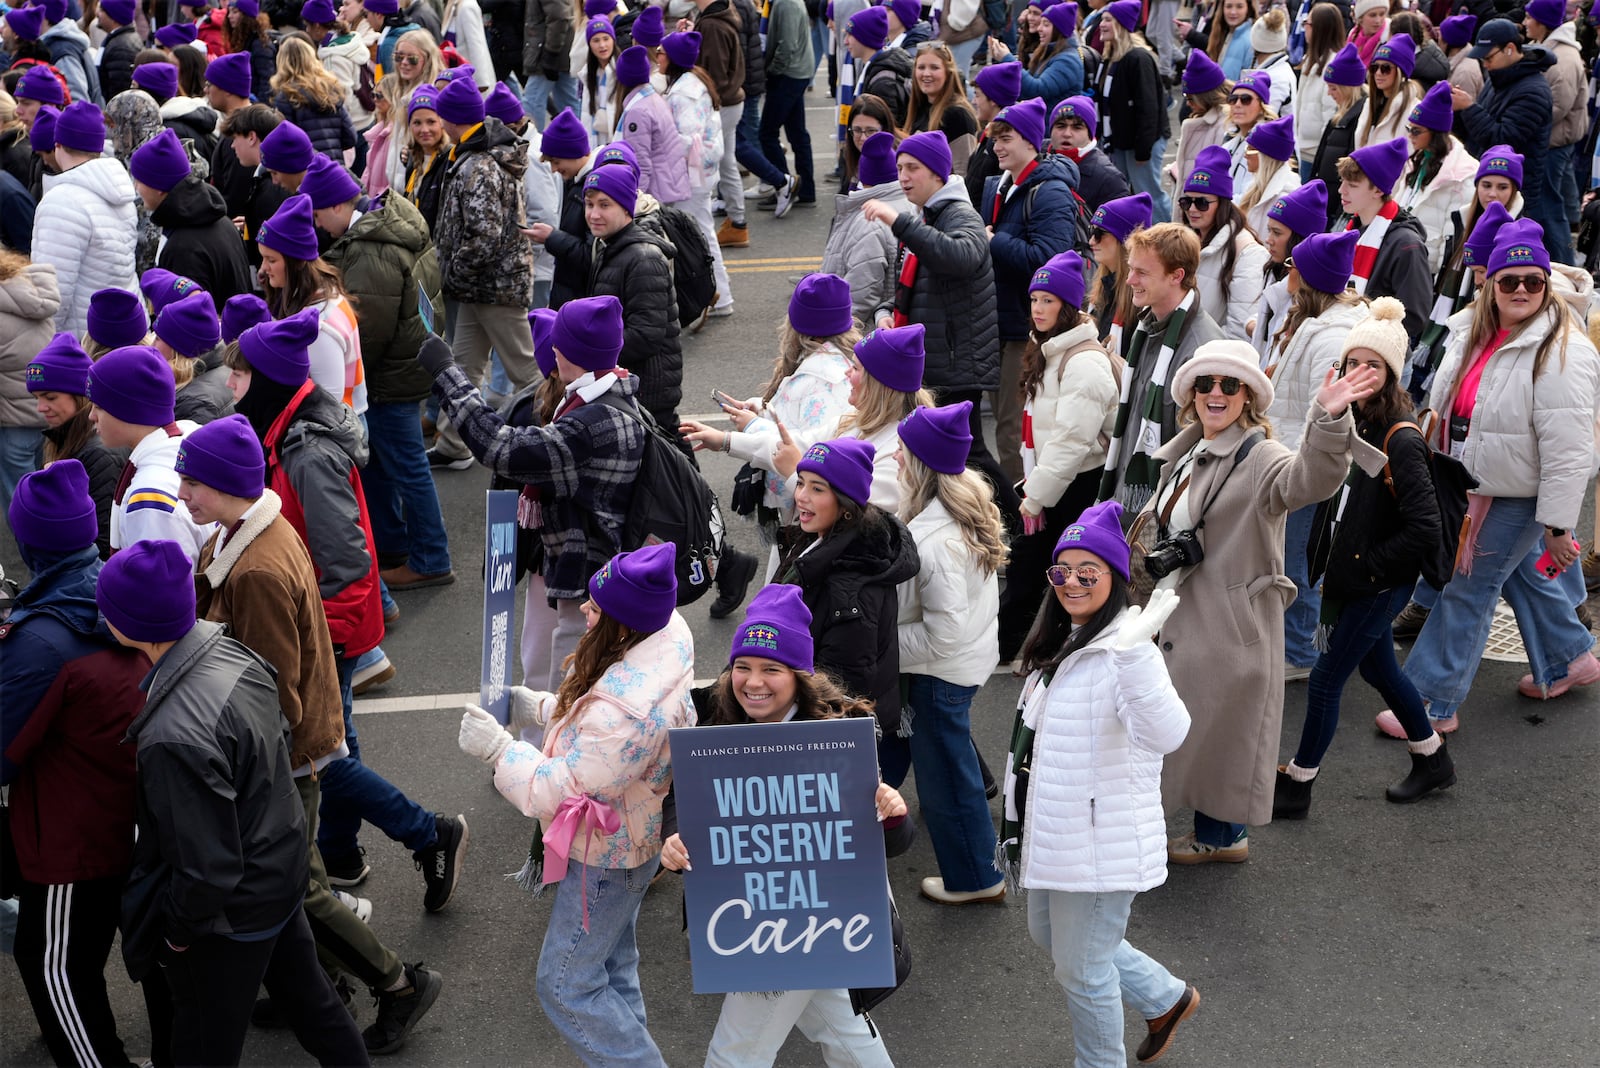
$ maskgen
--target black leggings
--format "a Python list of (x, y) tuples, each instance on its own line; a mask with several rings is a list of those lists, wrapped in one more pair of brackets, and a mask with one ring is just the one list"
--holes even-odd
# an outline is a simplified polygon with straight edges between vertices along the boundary
[(1016, 658), (1032, 626), (1048, 588), (1043, 571), (1050, 566), (1053, 548), (1064, 529), (1094, 503), (1103, 467), (1079, 473), (1056, 504), (1044, 510), (1045, 526), (1039, 533), (1017, 537), (1012, 540), (1005, 587), (1001, 593), (999, 609), (999, 647), (1002, 664)]

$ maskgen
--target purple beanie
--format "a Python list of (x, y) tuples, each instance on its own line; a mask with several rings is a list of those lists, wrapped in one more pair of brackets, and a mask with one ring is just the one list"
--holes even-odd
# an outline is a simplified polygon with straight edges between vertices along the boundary
[(664, 629), (671, 620), (677, 602), (676, 547), (671, 543), (658, 543), (616, 555), (591, 577), (588, 583), (590, 598), (603, 613), (632, 630), (648, 634)]
[(1015, 103), (1020, 96), (1021, 86), (1022, 64), (1014, 60), (984, 66), (974, 78), (974, 85), (998, 107), (1003, 108)]
[(606, 35), (615, 39), (615, 28), (610, 19), (605, 17), (593, 17), (587, 22), (585, 30), (585, 42), (591, 42), (597, 35)]
[(618, 139), (600, 147), (595, 156), (593, 167), (598, 168), (610, 165), (625, 166), (633, 176), (634, 182), (638, 181), (640, 171), (634, 149), (627, 141)]
[(1076, 251), (1069, 251), (1055, 255), (1033, 273), (1028, 292), (1043, 291), (1056, 297), (1071, 308), (1082, 308), (1086, 287), (1084, 261)]
[(254, 499), (263, 496), (265, 466), (262, 444), (245, 415), (233, 414), (201, 426), (186, 436), (180, 445), (174, 467), (179, 475), (235, 497)]
[(1445, 18), (1438, 27), (1440, 38), (1448, 48), (1461, 48), (1471, 43), (1478, 21), (1477, 15), (1462, 13)]
[(631, 216), (635, 210), (638, 194), (638, 178), (624, 167), (596, 167), (589, 172), (583, 186), (585, 193), (592, 190), (603, 194), (613, 200)]
[(1548, 275), (1551, 270), (1551, 260), (1544, 243), (1543, 227), (1535, 220), (1523, 218), (1508, 223), (1500, 227), (1486, 265), (1488, 275), (1492, 277), (1502, 269), (1536, 267)]
[(208, 83), (229, 94), (247, 99), (252, 98), (252, 75), (250, 54), (246, 52), (234, 52), (210, 61), (206, 68), (205, 77)]
[(673, 33), (666, 36), (662, 45), (670, 63), (683, 68), (693, 68), (698, 61), (701, 52), (702, 40), (700, 33), (694, 31)]
[(494, 117), (507, 126), (514, 126), (526, 117), (521, 103), (516, 94), (504, 82), (497, 82), (485, 99), (485, 114)]
[(475, 84), (469, 79), (455, 79), (438, 92), (435, 109), (444, 122), (458, 126), (469, 127), (483, 121), (486, 114), (484, 99)]
[(439, 90), (430, 84), (418, 87), (414, 90), (407, 104), (406, 117), (408, 122), (419, 110), (429, 110), (437, 113)]
[(1201, 149), (1196, 155), (1194, 165), (1183, 186), (1183, 193), (1211, 195), (1230, 201), (1233, 196), (1233, 185), (1231, 177), (1232, 157), (1227, 149), (1219, 145), (1212, 145)]
[(260, 12), (260, 6), (258, 0), (230, 0), (230, 5), (238, 8), (242, 14), (253, 20), (259, 16)]
[(74, 335), (64, 332), (55, 335), (34, 357), (24, 370), (25, 385), (29, 393), (54, 392), (85, 396), (92, 362)]
[(179, 72), (176, 63), (161, 61), (140, 64), (132, 72), (132, 82), (136, 86), (163, 100), (177, 96), (179, 91)]
[(306, 0), (301, 9), (300, 14), (303, 21), (308, 25), (333, 25), (338, 19), (338, 12), (331, 0)]
[(307, 171), (316, 153), (308, 137), (302, 129), (290, 121), (285, 120), (277, 125), (260, 143), (261, 164), (268, 170), (288, 174), (297, 174)]
[(1281, 118), (1267, 122), (1255, 124), (1246, 138), (1248, 144), (1262, 154), (1279, 161), (1286, 162), (1295, 158), (1294, 119), (1292, 115), (1286, 115)]
[(218, 317), (211, 296), (203, 291), (197, 291), (166, 306), (155, 319), (154, 330), (157, 338), (166, 343), (179, 356), (195, 358), (207, 353), (221, 342)]
[(227, 299), (220, 317), (221, 340), (225, 343), (236, 341), (247, 329), (271, 320), (270, 310), (262, 298), (254, 294), (240, 294)]
[(97, 106), (87, 101), (76, 101), (63, 110), (57, 120), (55, 139), (57, 145), (74, 151), (96, 155), (103, 151), (105, 142), (105, 128), (104, 117)]
[(1364, 86), (1366, 79), (1366, 65), (1354, 43), (1348, 43), (1326, 64), (1323, 74), (1324, 83), (1351, 87)]
[(25, 41), (37, 41), (43, 31), (44, 17), (43, 9), (39, 7), (17, 7), (7, 11), (4, 17), (5, 21), (17, 37)]
[(364, 11), (369, 14), (379, 14), (385, 16), (393, 15), (399, 13), (399, 0), (366, 0), (363, 4)]
[(1131, 551), (1121, 524), (1122, 507), (1118, 502), (1112, 500), (1093, 505), (1084, 511), (1076, 521), (1065, 529), (1055, 545), (1052, 555), (1053, 564), (1064, 550), (1075, 549), (1086, 551), (1100, 558), (1126, 581), (1130, 576)]
[(881, 130), (866, 137), (860, 148), (860, 156), (858, 164), (858, 176), (862, 187), (867, 188), (897, 180), (896, 150), (893, 132)]
[(632, 26), (632, 37), (636, 44), (647, 48), (661, 45), (666, 35), (663, 8), (656, 6), (647, 6), (640, 11)]
[[(1033, 97), (1014, 104), (1000, 112), (994, 121), (1007, 123), (1020, 136), (1037, 150), (1046, 138), (1046, 108), (1042, 98)], [(933, 135), (948, 146), (945, 136), (942, 132)], [(953, 163), (946, 162), (944, 176), (948, 176)], [(903, 142), (900, 151), (907, 151)]]
[(1391, 194), (1399, 182), (1409, 155), (1407, 138), (1401, 137), (1388, 141), (1369, 145), (1351, 152), (1349, 158), (1358, 165), (1374, 186), (1386, 195)]
[(851, 294), (848, 282), (836, 275), (829, 273), (812, 273), (802, 278), (795, 288), (788, 305), (788, 319), (791, 327), (800, 335), (821, 338), (834, 337), (848, 332), (854, 324)]
[(317, 307), (308, 307), (281, 320), (269, 321), (245, 330), (238, 339), (240, 353), (250, 365), (252, 371), (282, 385), (298, 388), (309, 378), (309, 349), (320, 333), (320, 319)]
[(192, 562), (177, 542), (166, 540), (140, 541), (114, 554), (103, 566), (97, 580), (96, 600), (102, 614), (115, 630), (131, 641), (155, 643), (179, 641), (196, 623), (196, 595)]
[(834, 492), (860, 505), (865, 505), (869, 501), (875, 455), (875, 448), (870, 442), (857, 438), (838, 438), (810, 445), (796, 466), (797, 472), (809, 472), (817, 475), (827, 482)]
[(310, 199), (313, 210), (321, 210), (347, 203), (358, 198), (362, 189), (352, 174), (341, 164), (335, 162), (324, 154), (317, 152), (299, 188), (299, 193)]
[(153, 314), (158, 315), (167, 305), (196, 291), (203, 291), (196, 281), (161, 268), (151, 268), (140, 277), (140, 288), (143, 295), (149, 303)]
[(1500, 201), (1492, 201), (1482, 212), (1463, 245), (1465, 265), (1470, 266), (1486, 266), (1495, 245), (1500, 230), (1513, 219), (1506, 207)]
[(60, 112), (54, 105), (44, 104), (38, 108), (30, 134), (30, 145), (36, 153), (53, 151), (55, 144), (55, 128)]
[(876, 330), (855, 344), (854, 352), (858, 361), (871, 377), (892, 389), (912, 394), (921, 388), (925, 361), (925, 329), (922, 324), (914, 323), (909, 325)]
[(1293, 253), (1294, 264), (1303, 281), (1313, 289), (1326, 293), (1337, 294), (1344, 292), (1349, 283), (1353, 269), (1355, 250), (1361, 233), (1354, 228), (1330, 233), (1315, 233), (1305, 237), (1295, 245)]
[(1265, 106), (1271, 103), (1272, 85), (1270, 75), (1264, 71), (1256, 70), (1250, 70), (1244, 72), (1234, 85), (1234, 91), (1244, 90), (1254, 94)]
[(547, 308), (538, 308), (529, 313), (529, 322), (535, 360), (541, 374), (547, 378), (555, 375), (558, 369), (552, 342), (553, 330), (558, 311)]
[(948, 180), (952, 170), (952, 155), (946, 135), (941, 131), (925, 131), (908, 136), (898, 145), (897, 154), (909, 155), (925, 166), (943, 181)]
[(651, 66), (646, 47), (636, 44), (622, 51), (616, 62), (616, 75), (619, 85), (630, 88), (648, 83), (650, 79)]
[(198, 28), (194, 23), (180, 22), (162, 26), (155, 31), (155, 38), (158, 44), (170, 50), (177, 47), (193, 44), (198, 38)]
[(566, 301), (559, 310), (551, 334), (551, 345), (569, 362), (587, 371), (604, 372), (616, 368), (624, 338), (621, 304), (616, 297), (607, 295)]
[(742, 656), (777, 661), (797, 671), (811, 673), (814, 669), (814, 641), (811, 632), (812, 614), (804, 602), (801, 587), (791, 584), (773, 583), (761, 588), (751, 599), (746, 609), (744, 620), (735, 634), (729, 656), (729, 663)]
[(1549, 29), (1559, 28), (1566, 20), (1566, 0), (1527, 0), (1523, 8), (1524, 15), (1535, 19)]
[(846, 33), (864, 47), (873, 50), (881, 50), (886, 44), (888, 37), (888, 21), (886, 12), (882, 7), (870, 6), (853, 14), (847, 22)]
[(442, 82), (447, 84), (454, 81), (466, 81), (475, 84), (476, 70), (471, 64), (460, 64), (456, 66), (443, 69), (435, 78), (435, 85)]
[(18, 83), (14, 95), (17, 99), (28, 99), (60, 108), (66, 102), (61, 82), (45, 66), (35, 65), (26, 69)]
[(1139, 193), (1132, 196), (1107, 201), (1096, 210), (1091, 220), (1091, 227), (1104, 230), (1124, 244), (1135, 229), (1150, 226), (1153, 220), (1153, 200), (1149, 193)]
[(970, 428), (972, 401), (963, 401), (944, 407), (917, 407), (899, 423), (898, 434), (902, 445), (934, 472), (955, 475), (965, 470), (973, 440)]
[(1501, 144), (1491, 147), (1482, 154), (1473, 184), (1482, 179), (1491, 176), (1507, 178), (1520, 190), (1523, 183), (1523, 174), (1524, 156), (1512, 150), (1510, 146)]
[(608, 16), (617, 10), (616, 0), (585, 0), (584, 7), (584, 13), (587, 18), (593, 18), (601, 16)]
[(1052, 25), (1056, 39), (1064, 39), (1072, 36), (1077, 27), (1079, 10), (1075, 0), (1067, 0), (1067, 2), (1054, 4), (1043, 9), (1044, 18)]
[(46, 21), (53, 25), (61, 22), (65, 18), (68, 7), (67, 0), (37, 0), (35, 5), (43, 8)]
[(173, 370), (161, 353), (153, 347), (137, 345), (115, 349), (101, 357), (90, 369), (87, 395), (94, 404), (122, 422), (138, 426), (164, 427), (174, 421), (175, 385)]
[(1196, 49), (1190, 52), (1182, 77), (1182, 87), (1186, 95), (1200, 96), (1211, 92), (1224, 85), (1227, 79), (1221, 67), (1202, 50)]
[(916, 0), (883, 0), (882, 6), (895, 14), (905, 29), (910, 29), (920, 20), (920, 6)]
[(1327, 226), (1328, 193), (1324, 182), (1319, 177), (1281, 196), (1267, 211), (1268, 218), (1279, 221), (1294, 234), (1304, 236), (1323, 232)]
[(586, 128), (571, 108), (565, 108), (550, 121), (541, 135), (541, 154), (552, 159), (580, 159), (590, 154), (591, 146)]
[(169, 192), (191, 173), (191, 165), (186, 152), (174, 131), (164, 127), (158, 134), (134, 151), (130, 159), (129, 168), (132, 177), (147, 187), (163, 192)]
[[(1135, 31), (1142, 15), (1142, 3), (1138, 0), (1116, 0), (1106, 7), (1105, 11), (1112, 17), (1126, 30), (1130, 32)], [(1045, 12), (1048, 18), (1049, 9)]]
[(134, 22), (137, 5), (136, 0), (103, 0), (99, 5), (100, 10), (107, 14), (111, 19), (119, 25), (130, 25)]
[(1050, 116), (1049, 126), (1051, 130), (1065, 118), (1074, 119), (1086, 126), (1092, 135), (1096, 132), (1098, 125), (1098, 112), (1092, 100), (1085, 96), (1075, 96), (1064, 99), (1056, 105)]
[(1400, 33), (1383, 42), (1375, 52), (1373, 62), (1390, 62), (1398, 68), (1403, 78), (1410, 78), (1415, 69), (1416, 53), (1415, 42), (1408, 34)]
[(88, 475), (81, 461), (74, 457), (54, 462), (42, 469), (24, 474), (17, 484), (8, 511), (8, 518), (17, 543), (29, 547), (59, 553), (72, 553), (94, 546), (99, 535), (96, 505), (90, 493)]
[(1451, 87), (1448, 81), (1440, 81), (1429, 88), (1425, 95), (1412, 111), (1408, 120), (1413, 124), (1431, 131), (1447, 132), (1451, 130), (1454, 122)]
[(313, 216), (313, 210), (311, 198), (303, 193), (290, 197), (282, 203), (274, 215), (260, 226), (255, 239), (259, 246), (272, 249), (287, 257), (307, 262), (317, 260), (320, 256)]

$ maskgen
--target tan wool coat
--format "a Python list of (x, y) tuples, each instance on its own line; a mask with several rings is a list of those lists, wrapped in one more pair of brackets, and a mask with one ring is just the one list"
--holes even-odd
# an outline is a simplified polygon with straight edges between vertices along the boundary
[[(1256, 444), (1234, 476), (1223, 482), (1248, 431), (1238, 423), (1212, 439), (1205, 455), (1196, 464), (1188, 493), (1196, 514), (1215, 494), (1198, 535), (1206, 557), (1179, 581), (1180, 603), (1157, 637), (1173, 682), (1191, 715), (1192, 728), (1180, 748), (1166, 757), (1162, 775), (1163, 800), (1167, 812), (1189, 807), (1221, 820), (1254, 825), (1270, 823), (1284, 698), (1284, 611), (1296, 593), (1284, 570), (1284, 523), (1289, 512), (1327, 499), (1337, 492), (1348, 473), (1354, 424), (1349, 410), (1333, 419), (1316, 403), (1297, 453), (1271, 438)], [(1175, 464), (1202, 436), (1199, 423), (1190, 423), (1155, 454), (1166, 465), (1147, 511), (1159, 500)]]

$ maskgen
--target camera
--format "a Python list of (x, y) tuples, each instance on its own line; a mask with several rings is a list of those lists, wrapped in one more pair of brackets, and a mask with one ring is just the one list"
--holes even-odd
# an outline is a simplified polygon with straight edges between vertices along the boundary
[(1159, 540), (1144, 558), (1145, 568), (1152, 577), (1159, 580), (1183, 567), (1198, 565), (1204, 558), (1204, 550), (1193, 530), (1180, 530), (1172, 535)]

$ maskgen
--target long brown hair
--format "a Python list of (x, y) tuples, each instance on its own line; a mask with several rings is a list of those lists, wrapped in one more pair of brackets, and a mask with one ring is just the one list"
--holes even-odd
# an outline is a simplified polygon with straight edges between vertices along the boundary
[[(1136, 316), (1131, 290), (1127, 285), (1128, 269), (1128, 251), (1125, 243), (1119, 241), (1119, 264), (1114, 272), (1097, 263), (1090, 295), (1090, 311), (1097, 316), (1103, 312), (1105, 281), (1109, 278), (1112, 283), (1112, 297), (1115, 301), (1114, 319), (1120, 319), (1124, 325), (1132, 323)], [(1108, 233), (1102, 240), (1118, 240)]]
[(1030, 330), (1029, 339), (1022, 358), (1018, 390), (1025, 401), (1034, 398), (1043, 379), (1046, 363), (1042, 348), (1043, 343), (1080, 325), (1087, 320), (1085, 313), (1063, 301), (1057, 315), (1056, 323), (1048, 330), (1042, 333), (1036, 330)]
[[(1231, 34), (1237, 29), (1227, 26), (1223, 10), (1224, 0), (1217, 0), (1214, 9), (1214, 17), (1209, 30), (1205, 51), (1212, 60), (1220, 64)], [(1256, 0), (1246, 0), (1245, 23), (1253, 22), (1258, 16), (1258, 8)]]
[(86, 397), (72, 393), (77, 406), (75, 414), (63, 424), (58, 433), (59, 443), (49, 435), (45, 435), (43, 455), (46, 463), (79, 456), (89, 442), (95, 438), (97, 432), (90, 418), (91, 406)]
[(929, 41), (918, 44), (913, 59), (914, 64), (926, 53), (932, 53), (940, 58), (945, 71), (945, 80), (936, 98), (930, 101), (925, 98), (924, 94), (913, 86), (905, 124), (907, 130), (918, 130), (917, 120), (926, 112), (925, 123), (920, 129), (930, 131), (941, 131), (945, 111), (950, 108), (964, 109), (972, 115), (976, 124), (976, 114), (968, 100), (962, 78), (948, 45), (941, 41)]
[(241, 10), (239, 24), (235, 27), (232, 20), (225, 15), (223, 19), (223, 28), (228, 52), (248, 51), (253, 43), (258, 40), (263, 43), (270, 45), (271, 22), (267, 12), (261, 11), (253, 20)]
[(1336, 5), (1323, 0), (1311, 7), (1306, 28), (1307, 44), (1302, 69), (1309, 73), (1321, 75), (1329, 61), (1341, 50), (1347, 35), (1342, 15)]
[(568, 672), (557, 693), (556, 707), (549, 720), (547, 731), (556, 731), (562, 722), (574, 709), (577, 702), (595, 686), (606, 671), (650, 634), (635, 630), (602, 612), (595, 624), (582, 635), (574, 652), (570, 654), (564, 664)]
[[(826, 670), (811, 673), (794, 670), (797, 712), (794, 719), (800, 721), (872, 716), (875, 705), (873, 699), (853, 697)], [(733, 693), (730, 663), (718, 677), (711, 689), (711, 707), (706, 716), (698, 722), (702, 725), (742, 725), (752, 723)]]
[(1300, 326), (1308, 320), (1319, 317), (1336, 305), (1366, 305), (1367, 299), (1348, 290), (1335, 294), (1317, 289), (1303, 280), (1292, 298), (1289, 310), (1280, 329), (1273, 335), (1272, 348), (1274, 353), (1281, 354)]
[(276, 319), (291, 315), (320, 300), (332, 302), (341, 297), (350, 300), (340, 269), (320, 258), (310, 261), (284, 255), (287, 284), (282, 289), (267, 285), (268, 303)]

